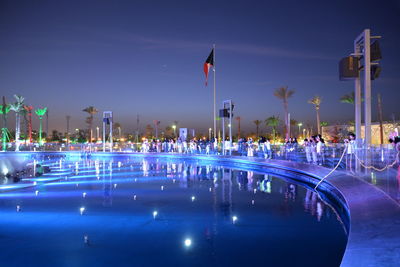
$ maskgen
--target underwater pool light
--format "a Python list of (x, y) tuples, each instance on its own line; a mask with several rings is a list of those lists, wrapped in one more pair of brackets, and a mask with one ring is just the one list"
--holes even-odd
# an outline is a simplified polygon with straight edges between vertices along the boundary
[(235, 224), (238, 219), (238, 217), (237, 216), (233, 216), (232, 219), (232, 223)]
[(190, 238), (186, 238), (184, 241), (185, 248), (186, 247), (190, 247), (192, 244), (192, 240)]

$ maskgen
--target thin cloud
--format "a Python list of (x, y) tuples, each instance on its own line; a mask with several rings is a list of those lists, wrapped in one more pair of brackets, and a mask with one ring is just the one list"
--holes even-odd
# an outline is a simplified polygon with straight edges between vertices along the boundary
[[(309, 52), (297, 51), (276, 47), (249, 44), (229, 43), (231, 44), (221, 43), (217, 44), (218, 49), (243, 54), (249, 54), (258, 56), (277, 57), (304, 59), (327, 60), (337, 60), (337, 58), (328, 56), (327, 55)], [(125, 41), (143, 45), (142, 49), (164, 49), (168, 48), (181, 49), (201, 49), (210, 48), (210, 43), (206, 43), (172, 39), (152, 38), (130, 33), (120, 33), (116, 34), (106, 35), (110, 38), (116, 39), (120, 41)]]

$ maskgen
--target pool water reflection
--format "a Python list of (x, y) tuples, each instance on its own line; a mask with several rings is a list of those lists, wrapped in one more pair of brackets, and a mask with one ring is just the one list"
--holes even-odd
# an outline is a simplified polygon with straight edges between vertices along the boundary
[[(116, 157), (105, 160), (85, 160), (75, 161), (55, 160), (46, 162), (53, 171), (39, 178), (52, 178), (43, 182), (39, 179), (36, 187), (0, 194), (0, 256), (0, 266), (109, 266), (230, 266), (303, 266), (339, 266), (344, 251), (347, 238), (340, 220), (334, 210), (311, 191), (276, 176), (212, 165), (193, 160), (127, 157)], [(17, 204), (21, 210), (16, 212)]]

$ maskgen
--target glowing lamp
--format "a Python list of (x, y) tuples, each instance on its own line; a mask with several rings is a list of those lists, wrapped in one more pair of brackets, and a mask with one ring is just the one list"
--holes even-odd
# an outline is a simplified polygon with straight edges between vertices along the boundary
[(89, 244), (89, 240), (88, 235), (84, 235), (84, 242), (85, 244)]
[(192, 244), (192, 242), (190, 238), (186, 238), (184, 241), (185, 248), (186, 247), (190, 247)]
[(232, 219), (232, 223), (235, 224), (238, 219), (237, 216), (233, 216)]

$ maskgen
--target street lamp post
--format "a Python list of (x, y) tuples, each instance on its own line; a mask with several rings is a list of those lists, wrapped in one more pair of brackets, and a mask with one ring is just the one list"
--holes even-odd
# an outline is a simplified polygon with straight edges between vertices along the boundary
[(299, 137), (301, 134), (301, 128), (303, 124), (302, 123), (298, 123), (299, 131)]
[(209, 128), (209, 140), (211, 140), (211, 136), (212, 128)]
[(99, 139), (99, 127), (96, 127), (96, 143)]
[(174, 131), (174, 136), (176, 139), (176, 125), (173, 125), (172, 127)]

